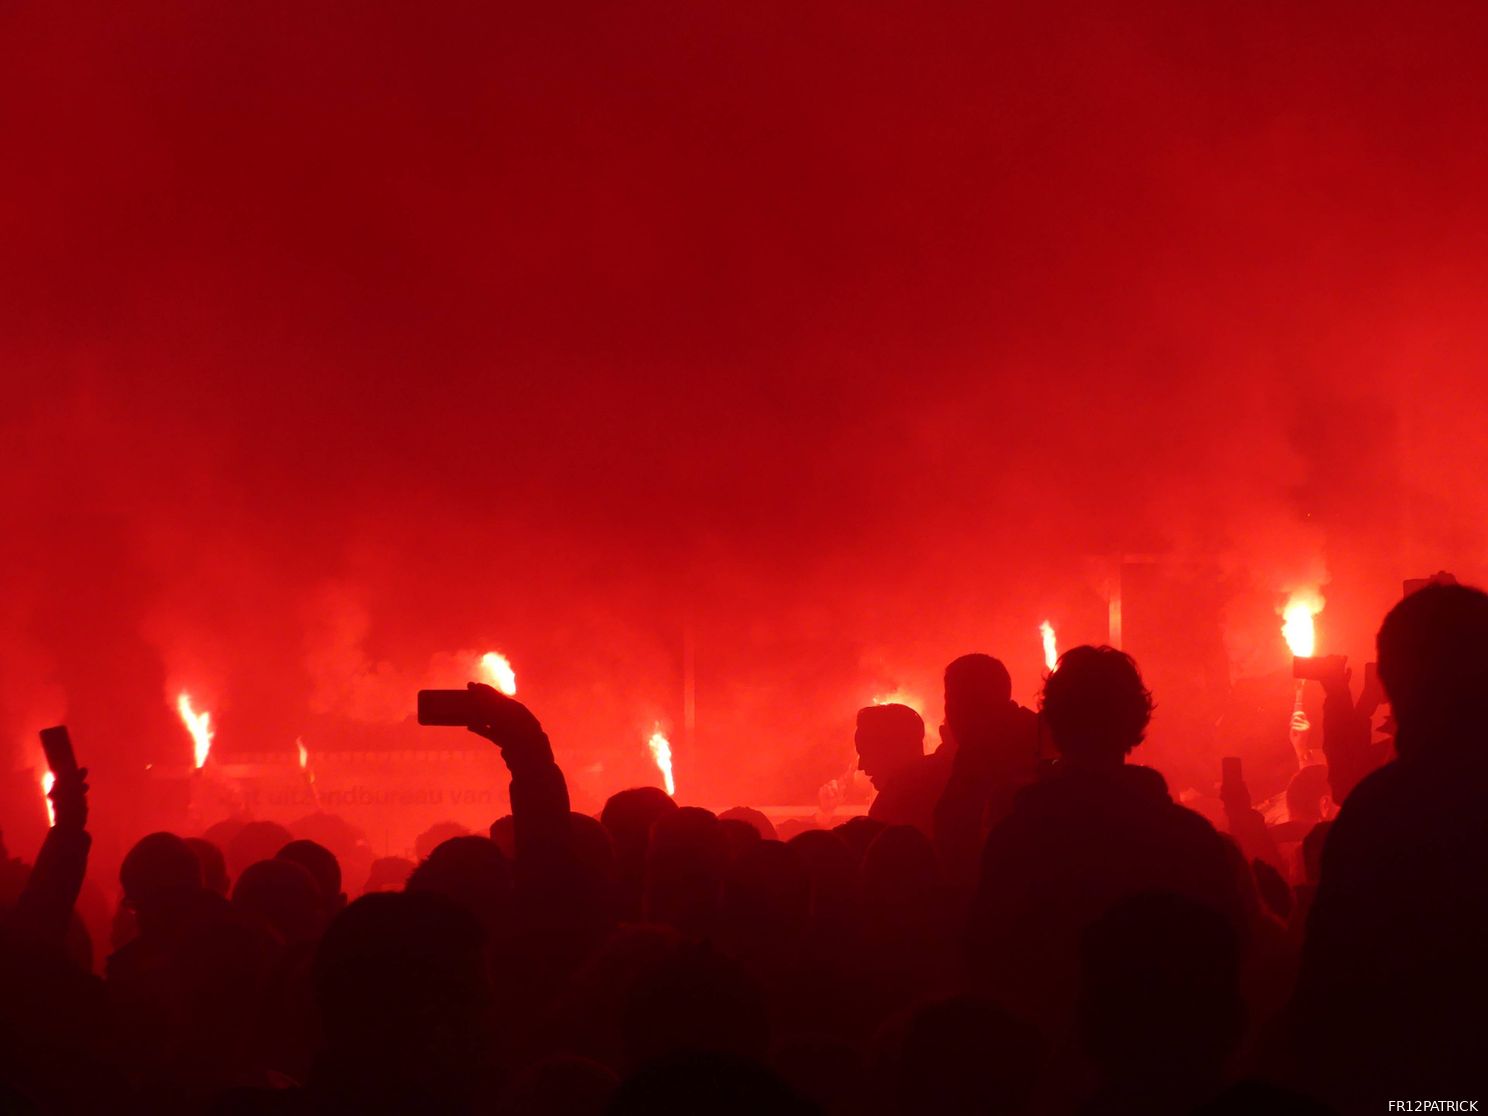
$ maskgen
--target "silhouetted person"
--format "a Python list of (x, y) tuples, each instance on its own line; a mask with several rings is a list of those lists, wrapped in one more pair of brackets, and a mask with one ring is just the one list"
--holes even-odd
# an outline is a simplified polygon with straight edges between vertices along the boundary
[(111, 998), (127, 1025), (120, 1032), (121, 1052), (148, 1105), (161, 1109), (190, 1105), (236, 1078), (243, 1070), (244, 1040), (253, 1020), (251, 1008), (257, 983), (272, 954), (272, 939), (233, 909), (227, 900), (202, 886), (200, 861), (184, 840), (170, 833), (156, 833), (141, 839), (126, 856), (119, 871), (125, 901), (136, 911), (138, 935), (108, 958), (107, 981)]
[(1038, 715), (1016, 704), (1011, 697), (1011, 678), (1005, 666), (997, 659), (979, 652), (959, 657), (947, 666), (944, 675), (945, 723), (942, 728), (943, 745), (936, 755), (948, 754), (949, 770), (942, 795), (934, 809), (934, 838), (943, 863), (954, 884), (963, 889), (973, 885), (979, 856), (988, 828), (1008, 813), (1015, 793), (1034, 779), (1038, 758)]
[(1143, 741), (1153, 704), (1131, 657), (1108, 647), (1078, 647), (1066, 652), (1045, 684), (1041, 708), (1059, 758), (1050, 775), (1020, 791), (1008, 816), (988, 834), (969, 932), (969, 961), (978, 985), (1019, 1016), (1039, 1023), (1056, 1044), (1068, 1035), (1073, 1013), (1078, 942), (1082, 931), (1120, 899), (1146, 891), (1166, 890), (1212, 904), (1240, 927), (1246, 923), (1243, 902), (1221, 838), (1204, 818), (1172, 802), (1162, 776), (1152, 769), (1125, 763), (1128, 753)]
[(659, 817), (678, 808), (676, 803), (659, 787), (636, 787), (617, 792), (608, 799), (599, 818), (612, 839), (615, 852), (620, 892), (620, 917), (625, 920), (635, 920), (641, 916), (646, 856), (652, 827)]
[(890, 825), (913, 825), (928, 836), (932, 833), (934, 809), (944, 787), (947, 770), (944, 760), (924, 754), (924, 721), (915, 710), (900, 703), (867, 706), (857, 713), (855, 739), (859, 766), (878, 792), (869, 809), (869, 816)]
[(1125, 1113), (1179, 1116), (1217, 1095), (1225, 1078), (1226, 1063), (1238, 1046), (1246, 1022), (1239, 981), (1240, 955), (1234, 927), (1213, 908), (1173, 894), (1155, 893), (1123, 899), (1088, 927), (1081, 938), (1079, 1024), (1083, 1045), (1100, 1072), (1101, 1084), (1087, 1111), (1104, 1116), (1120, 1116)]
[(1346, 798), (1326, 837), (1317, 892), (1310, 911), (1296, 998), (1293, 1046), (1310, 1051), (1306, 1076), (1346, 1111), (1379, 1111), (1388, 1098), (1482, 1098), (1488, 1078), (1488, 1017), (1481, 998), (1488, 985), (1488, 955), (1482, 934), (1488, 923), (1488, 640), (1488, 595), (1468, 587), (1438, 584), (1412, 594), (1393, 607), (1377, 634), (1379, 673), (1396, 721), (1397, 759), (1364, 778)]

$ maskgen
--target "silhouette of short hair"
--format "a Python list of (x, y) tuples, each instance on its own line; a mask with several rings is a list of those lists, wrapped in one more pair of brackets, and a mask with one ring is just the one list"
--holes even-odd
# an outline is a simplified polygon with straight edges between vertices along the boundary
[(241, 873), (233, 889), (231, 898), (233, 906), (253, 916), (285, 941), (310, 941), (320, 930), (323, 899), (320, 885), (306, 866), (289, 859), (269, 859), (251, 865)]
[(1134, 659), (1125, 653), (1110, 646), (1083, 646), (1072, 648), (1061, 657), (1059, 668), (1047, 676), (1041, 696), (1041, 708), (1055, 745), (1064, 756), (1084, 758), (1111, 758), (1125, 755), (1142, 742), (1154, 707), (1150, 691), (1146, 689)]
[(1003, 705), (1011, 700), (1012, 684), (1010, 673), (1002, 662), (994, 657), (983, 653), (969, 653), (954, 660), (944, 669), (944, 686), (948, 720), (952, 715), (952, 706), (964, 701)]
[(626, 789), (611, 795), (602, 809), (600, 820), (614, 842), (618, 856), (634, 854), (638, 848), (644, 850), (650, 831), (657, 818), (678, 808), (676, 802), (660, 788), (645, 786)]
[(777, 835), (774, 825), (762, 811), (748, 806), (735, 806), (719, 814), (719, 821), (724, 822), (736, 820), (747, 824), (756, 830), (764, 840), (777, 840)]
[(1476, 735), (1488, 710), (1488, 595), (1479, 589), (1453, 584), (1431, 584), (1398, 602), (1385, 618), (1377, 636), (1379, 678), (1387, 694), (1397, 726), (1396, 748), (1403, 756), (1418, 747), (1448, 747), (1477, 742)]
[(866, 706), (857, 712), (856, 723), (859, 734), (869, 736), (876, 743), (901, 745), (908, 750), (911, 746), (922, 753), (925, 730), (923, 718), (911, 707), (896, 703)]
[(509, 864), (497, 846), (485, 836), (466, 835), (451, 838), (440, 844), (410, 875), (405, 886), (406, 892), (432, 892), (453, 900), (476, 916), (489, 934), (499, 932), (510, 912), (512, 881)]
[(418, 835), (415, 841), (415, 851), (418, 860), (423, 861), (439, 846), (450, 839), (470, 835), (470, 830), (460, 823), (452, 821), (437, 822)]
[(156, 832), (141, 838), (126, 855), (120, 867), (120, 882), (126, 899), (136, 907), (183, 888), (201, 887), (203, 878), (200, 861), (194, 851), (181, 837), (169, 832)]
[(1329, 793), (1328, 770), (1325, 764), (1313, 764), (1299, 769), (1287, 785), (1285, 796), (1290, 820), (1297, 821), (1320, 818), (1322, 798)]
[(292, 861), (304, 867), (315, 879), (324, 898), (334, 900), (340, 895), (342, 887), (342, 874), (338, 860), (331, 851), (315, 841), (304, 839), (297, 839), (284, 846), (276, 855), (276, 859)]

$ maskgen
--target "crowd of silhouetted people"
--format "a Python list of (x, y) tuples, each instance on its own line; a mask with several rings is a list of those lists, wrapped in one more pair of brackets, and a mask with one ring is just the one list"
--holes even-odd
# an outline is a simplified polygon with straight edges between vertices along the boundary
[(1176, 801), (1159, 772), (1132, 762), (1155, 707), (1134, 660), (1112, 647), (1074, 647), (1047, 677), (1036, 712), (1015, 704), (1008, 670), (991, 655), (967, 654), (947, 667), (940, 746), (926, 754), (922, 718), (903, 704), (868, 707), (857, 716), (859, 765), (878, 791), (867, 814), (785, 833), (752, 808), (713, 814), (646, 787), (616, 792), (597, 819), (571, 811), (565, 777), (538, 719), (519, 702), (479, 685), (480, 733), (498, 746), (510, 773), (510, 812), (482, 835), (431, 832), (415, 861), (384, 857), (347, 879), (332, 840), (297, 839), (271, 822), (232, 823), (199, 836), (143, 835), (123, 859), (110, 942), (90, 940), (75, 911), (89, 853), (86, 771), (56, 778), (54, 825), (30, 868), (6, 860), (0, 939), (0, 1111), (24, 1113), (489, 1113), (529, 1116), (624, 1114), (1279, 1114), (1478, 1110), (1488, 1073), (1488, 594), (1436, 583), (1403, 598), (1379, 628), (1378, 663), (1394, 734), (1383, 746), (1343, 677), (1329, 680), (1320, 762), (1296, 771), (1281, 815), (1264, 816), (1239, 777), (1225, 777), (1221, 826)]

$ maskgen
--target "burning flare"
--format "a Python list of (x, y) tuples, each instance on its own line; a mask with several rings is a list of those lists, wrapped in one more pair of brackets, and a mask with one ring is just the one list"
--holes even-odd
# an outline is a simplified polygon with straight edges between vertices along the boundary
[(1040, 624), (1043, 652), (1046, 670), (1052, 673), (1057, 666), (1058, 654), (1055, 631), (1050, 621), (1046, 620)]
[(54, 773), (48, 770), (41, 777), (41, 784), (45, 806), (47, 811), (49, 827), (55, 827), (56, 823), (55, 805), (50, 797), (50, 793), (55, 783)]
[(1323, 600), (1315, 593), (1299, 592), (1293, 594), (1283, 612), (1282, 633), (1294, 657), (1307, 658), (1314, 656), (1316, 651), (1316, 637), (1313, 617), (1323, 609)]
[(898, 688), (891, 692), (875, 695), (871, 700), (871, 704), (876, 706), (892, 704), (898, 704), (908, 706), (924, 717), (923, 706), (919, 699)]
[(177, 710), (183, 722), (193, 739), (194, 745), (194, 767), (199, 770), (203, 767), (209, 755), (214, 735), (210, 725), (210, 714), (206, 710), (199, 713), (194, 711), (189, 695), (183, 691), (179, 696), (177, 702)]
[(296, 737), (296, 743), (299, 765), (302, 771), (306, 773), (313, 780), (313, 775), (309, 771), (308, 763), (309, 757), (308, 749), (302, 738)]
[(666, 736), (659, 729), (651, 735), (648, 744), (652, 757), (662, 776), (664, 788), (669, 796), (675, 796), (675, 786), (673, 772), (671, 746)]
[(481, 666), (488, 677), (492, 686), (507, 696), (515, 696), (517, 689), (515, 672), (509, 660), (503, 655), (497, 652), (488, 652), (481, 658)]

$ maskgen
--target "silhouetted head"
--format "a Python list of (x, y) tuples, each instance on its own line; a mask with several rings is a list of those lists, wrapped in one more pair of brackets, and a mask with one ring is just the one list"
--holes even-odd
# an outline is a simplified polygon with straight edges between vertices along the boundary
[(327, 849), (336, 858), (342, 877), (341, 891), (347, 890), (348, 882), (365, 880), (375, 856), (371, 844), (365, 832), (339, 815), (318, 810), (295, 821), (290, 827), (296, 838), (313, 841)]
[(347, 898), (342, 889), (342, 875), (340, 865), (332, 852), (315, 841), (299, 839), (289, 843), (276, 855), (276, 859), (291, 861), (304, 867), (315, 878), (321, 899), (321, 928), (345, 906)]
[(418, 835), (415, 841), (415, 851), (419, 861), (425, 860), (441, 844), (453, 838), (470, 835), (470, 830), (457, 822), (446, 821), (436, 823)]
[(240, 874), (232, 892), (232, 905), (250, 916), (284, 942), (309, 942), (318, 937), (325, 924), (325, 901), (319, 885), (308, 869), (296, 862), (286, 859), (269, 859), (251, 865)]
[(890, 779), (924, 755), (924, 721), (915, 710), (902, 704), (891, 703), (861, 708), (857, 715), (855, 741), (859, 759), (859, 767), (880, 790), (884, 780)]
[(489, 1057), (488, 988), (482, 950), (484, 934), (473, 916), (452, 901), (435, 894), (410, 892), (366, 895), (346, 907), (331, 924), (317, 950), (314, 965), (315, 994), (327, 1050), (326, 1063), (336, 1079), (349, 1079), (370, 1090), (385, 1086), (397, 1091), (427, 1087), (432, 1097), (457, 1092)]
[(363, 893), (390, 891), (401, 891), (415, 868), (414, 862), (404, 857), (390, 856), (375, 859), (371, 864)]
[(260, 861), (272, 859), (278, 851), (293, 839), (293, 835), (283, 826), (271, 821), (258, 820), (246, 823), (230, 838), (224, 850), (228, 868), (235, 881), (249, 865)]
[(945, 721), (952, 733), (967, 736), (973, 735), (976, 727), (994, 718), (1005, 710), (1011, 700), (1011, 680), (1009, 672), (1000, 660), (982, 653), (971, 653), (953, 660), (946, 668), (944, 674), (944, 703)]
[(1396, 747), (1401, 756), (1455, 752), (1479, 744), (1488, 711), (1488, 595), (1477, 589), (1453, 584), (1431, 584), (1404, 598), (1387, 615), (1377, 636), (1379, 678), (1387, 694), (1397, 726)]
[(1046, 1054), (1045, 1043), (1036, 1029), (1011, 1017), (999, 1005), (967, 995), (926, 1005), (913, 1013), (904, 1029), (892, 1079), (897, 1113), (935, 1113), (947, 1116), (995, 1116), (1025, 1112)]
[(194, 837), (184, 839), (196, 856), (201, 867), (203, 886), (225, 898), (231, 888), (225, 858), (220, 848), (208, 839), (200, 837)]
[(494, 941), (500, 939), (510, 927), (512, 880), (508, 862), (494, 843), (486, 837), (467, 835), (449, 839), (440, 844), (410, 875), (405, 888), (406, 892), (431, 892), (452, 900), (474, 915)]
[(140, 839), (126, 855), (120, 867), (120, 881), (126, 902), (138, 910), (145, 910), (157, 902), (185, 890), (201, 887), (203, 878), (199, 858), (185, 840), (172, 833), (157, 832)]
[(1042, 694), (1041, 709), (1055, 746), (1067, 760), (1098, 765), (1123, 762), (1126, 755), (1142, 741), (1153, 710), (1152, 694), (1146, 689), (1134, 660), (1122, 651), (1109, 647), (1079, 646), (1063, 653), (1057, 669), (1046, 678)]
[(1121, 1080), (1136, 1088), (1181, 1091), (1210, 1089), (1217, 1086), (1224, 1063), (1240, 1040), (1245, 1016), (1239, 985), (1239, 948), (1234, 930), (1224, 916), (1204, 905), (1172, 893), (1150, 893), (1123, 899), (1087, 928), (1081, 939), (1079, 1011), (1081, 1033), (1086, 1050), (1110, 1080)]
[(643, 857), (652, 827), (658, 818), (677, 809), (677, 803), (659, 788), (646, 786), (626, 789), (611, 796), (604, 805), (599, 819), (613, 840), (617, 857), (623, 861)]
[(730, 821), (735, 820), (744, 822), (754, 828), (763, 840), (777, 840), (777, 835), (774, 825), (764, 813), (755, 808), (743, 806), (736, 806), (722, 812), (719, 816), (720, 821)]
[(1323, 799), (1328, 795), (1330, 787), (1327, 766), (1320, 764), (1314, 764), (1299, 769), (1287, 785), (1286, 793), (1289, 821), (1312, 821), (1321, 820)]
[(327, 848), (311, 840), (299, 839), (286, 844), (276, 855), (276, 859), (290, 860), (306, 868), (315, 879), (323, 898), (332, 900), (340, 895), (342, 883), (341, 869), (336, 857)]

